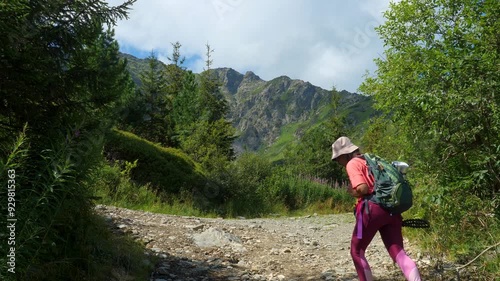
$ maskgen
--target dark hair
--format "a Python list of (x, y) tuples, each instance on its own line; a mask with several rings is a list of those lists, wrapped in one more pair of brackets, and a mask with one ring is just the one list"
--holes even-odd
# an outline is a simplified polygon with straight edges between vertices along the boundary
[(354, 151), (348, 154), (347, 153), (348, 158), (348, 162), (349, 161), (355, 157), (359, 155), (361, 155), (360, 150), (359, 148)]

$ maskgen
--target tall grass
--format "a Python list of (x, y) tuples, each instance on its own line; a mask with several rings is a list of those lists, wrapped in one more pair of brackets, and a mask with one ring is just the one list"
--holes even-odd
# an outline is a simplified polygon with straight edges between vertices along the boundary
[[(21, 184), (23, 181), (23, 172), (25, 172), (22, 168), (25, 164), (28, 151), (28, 147), (26, 135), (26, 126), (11, 146), (7, 147), (2, 147), (2, 156), (0, 159), (0, 180), (2, 184), (7, 184), (9, 179), (8, 175), (8, 171), (15, 171), (14, 186), (15, 184), (15, 196), (16, 202), (14, 202), (16, 208), (13, 213), (15, 218), (19, 217), (19, 213), (22, 209), (19, 203), (19, 191), (21, 188)], [(21, 256), (18, 249), (20, 245), (8, 245), (7, 240), (10, 235), (7, 231), (2, 231), (0, 235), (2, 242), (0, 246), (1, 253), (0, 258), (0, 280), (15, 280), (19, 269), (19, 263)], [(0, 198), (2, 198), (2, 202), (0, 205), (1, 214), (5, 216), (9, 213), (7, 201), (8, 195), (7, 188), (5, 187), (0, 189)], [(15, 248), (15, 264), (6, 264), (12, 260), (6, 256), (10, 253), (11, 246)], [(6, 221), (4, 218), (1, 222), (1, 226), (3, 230), (7, 229)], [(18, 228), (22, 226), (23, 222), (20, 217), (19, 219), (19, 223), (16, 222), (16, 232)], [(16, 234), (16, 243), (20, 244), (19, 236)], [(14, 273), (7, 271), (14, 266)]]
[(215, 215), (200, 209), (195, 206), (191, 195), (186, 193), (177, 194), (169, 194), (164, 191), (159, 191), (147, 183), (141, 184), (133, 181), (130, 175), (132, 171), (136, 168), (137, 162), (131, 163), (127, 161), (118, 161), (111, 163), (103, 160), (92, 174), (92, 186), (89, 187), (97, 198), (97, 203), (138, 210), (148, 211), (158, 213), (163, 213), (194, 216), (215, 216)]
[[(103, 140), (91, 132), (80, 137), (70, 133), (51, 138), (51, 145), (47, 148), (39, 150), (43, 143), (36, 142), (38, 148), (30, 147), (30, 140), (24, 131), (15, 142), (7, 149), (1, 163), (1, 181), (6, 182), (7, 170), (16, 170), (16, 237), (15, 252), (16, 256), (15, 275), (6, 271), (5, 250), (2, 243), (1, 268), (1, 280), (107, 280), (111, 273), (111, 269), (133, 265), (134, 274), (144, 269), (136, 261), (143, 258), (142, 252), (124, 240), (117, 241), (109, 235), (106, 225), (93, 213), (92, 193), (87, 187), (89, 183), (89, 175), (101, 153)], [(132, 251), (122, 255), (115, 248), (126, 244)], [(2, 203), (2, 213), (7, 213)]]
[(351, 211), (354, 202), (351, 196), (346, 192), (345, 188), (340, 186), (331, 184), (312, 177), (294, 174), (291, 170), (283, 169), (278, 169), (266, 182), (266, 184), (261, 188), (261, 192), (267, 195), (267, 197), (276, 202), (281, 202), (288, 212), (300, 210), (307, 210), (321, 213), (346, 212)]
[[(182, 215), (235, 217), (239, 216), (252, 217), (262, 217), (277, 213), (287, 215), (305, 212), (327, 213), (350, 212), (353, 204), (353, 200), (339, 183), (330, 183), (315, 177), (299, 175), (284, 167), (274, 167), (267, 158), (255, 153), (244, 153), (235, 161), (220, 164), (207, 177), (207, 182), (205, 186), (180, 193), (171, 193), (166, 190), (158, 190), (147, 184), (135, 182), (131, 176), (141, 160), (132, 162), (126, 161), (117, 161), (110, 163), (102, 163), (93, 176), (95, 185), (92, 189), (99, 198), (99, 203), (135, 209), (140, 209), (155, 212)], [(171, 174), (165, 173), (160, 181), (166, 182)]]

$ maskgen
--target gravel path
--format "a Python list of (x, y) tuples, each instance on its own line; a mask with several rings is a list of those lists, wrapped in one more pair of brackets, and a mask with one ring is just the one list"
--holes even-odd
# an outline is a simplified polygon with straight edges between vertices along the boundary
[[(100, 205), (95, 209), (106, 218), (116, 233), (125, 234), (143, 242), (149, 253), (160, 257), (160, 261), (151, 275), (150, 281), (263, 280), (357, 280), (349, 252), (350, 238), (354, 224), (353, 214), (325, 215), (314, 215), (302, 217), (285, 217), (250, 219), (215, 219), (158, 214)], [(367, 250), (366, 255), (376, 280), (405, 280), (399, 269), (390, 259), (378, 234)], [(443, 271), (436, 261), (420, 253), (405, 240), (408, 254), (417, 262), (422, 272), (423, 280), (455, 280), (453, 275), (444, 276)]]

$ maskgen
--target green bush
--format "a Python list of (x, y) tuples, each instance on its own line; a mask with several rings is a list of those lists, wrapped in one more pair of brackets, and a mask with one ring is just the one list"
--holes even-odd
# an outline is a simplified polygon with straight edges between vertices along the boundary
[(478, 256), (477, 260), (464, 270), (476, 276), (483, 276), (485, 280), (493, 280), (492, 276), (497, 275), (500, 270), (499, 263), (498, 245), (481, 254), (485, 250), (500, 241), (500, 222), (495, 213), (497, 209), (496, 202), (499, 198), (482, 199), (465, 191), (467, 187), (462, 184), (450, 182), (447, 186), (440, 185), (434, 176), (421, 174), (415, 177), (414, 198), (414, 205), (405, 216), (423, 218), (429, 220), (431, 224), (431, 228), (425, 231), (419, 229), (415, 230), (407, 229), (407, 233), (414, 239), (419, 241), (423, 251), (429, 251), (432, 256), (438, 253), (459, 264), (466, 264)]
[(229, 169), (229, 173), (231, 178), (228, 194), (230, 195), (230, 199), (225, 205), (226, 210), (231, 214), (235, 215), (256, 216), (262, 216), (273, 211), (273, 207), (259, 191), (261, 187), (272, 172), (272, 167), (270, 162), (259, 154), (247, 152), (241, 155), (237, 160), (232, 162)]
[(118, 162), (110, 165), (104, 161), (92, 174), (92, 186), (90, 187), (94, 192), (95, 196), (99, 198), (99, 204), (111, 205), (134, 209), (147, 209), (155, 205), (160, 204), (160, 199), (149, 185), (140, 185), (130, 180), (130, 174), (137, 162), (131, 163), (125, 160), (125, 167), (122, 171)]
[(105, 151), (107, 159), (113, 161), (124, 161), (133, 162), (137, 160), (137, 166), (132, 171), (130, 175), (132, 180), (142, 185), (150, 184), (155, 189), (165, 194), (179, 194), (184, 190), (190, 190), (204, 186), (206, 179), (201, 167), (181, 151), (173, 148), (166, 148), (143, 139), (131, 133), (114, 129), (110, 131), (107, 137), (107, 142), (105, 146)]

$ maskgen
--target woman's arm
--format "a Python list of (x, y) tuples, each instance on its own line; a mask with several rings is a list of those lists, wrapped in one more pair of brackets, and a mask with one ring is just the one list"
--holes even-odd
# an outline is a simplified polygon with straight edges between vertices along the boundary
[(352, 196), (357, 198), (362, 197), (368, 194), (369, 189), (367, 184), (365, 183), (361, 183), (363, 184), (360, 184), (354, 188), (349, 188), (349, 192)]

